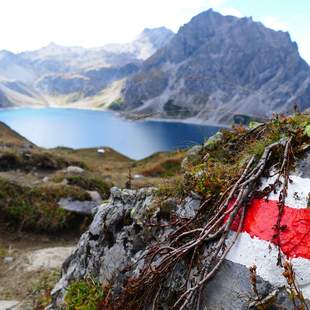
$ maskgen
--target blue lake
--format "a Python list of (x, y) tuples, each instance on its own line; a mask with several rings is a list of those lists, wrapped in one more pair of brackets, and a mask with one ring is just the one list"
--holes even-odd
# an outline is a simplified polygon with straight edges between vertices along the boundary
[(74, 148), (83, 148), (105, 146), (110, 147), (134, 159), (140, 159), (150, 155), (155, 152), (173, 150), (186, 147), (203, 142), (205, 138), (212, 135), (218, 131), (218, 127), (173, 122), (159, 121), (132, 121), (121, 118), (112, 113), (104, 111), (70, 109), (48, 108), (38, 109), (23, 108), (19, 109), (0, 110), (0, 121), (4, 122), (16, 131), (37, 145), (42, 147), (51, 148), (59, 146), (64, 146)]

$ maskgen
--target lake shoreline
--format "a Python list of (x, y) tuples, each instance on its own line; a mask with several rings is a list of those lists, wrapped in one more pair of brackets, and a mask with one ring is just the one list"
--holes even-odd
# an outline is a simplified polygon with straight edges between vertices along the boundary
[(99, 108), (89, 107), (76, 107), (72, 106), (72, 107), (57, 105), (50, 105), (44, 106), (39, 105), (35, 106), (27, 107), (29, 106), (10, 107), (0, 108), (0, 112), (5, 111), (23, 109), (27, 108), (28, 109), (54, 109), (75, 110), (96, 111), (101, 112), (110, 113), (127, 121), (132, 121), (136, 122), (145, 121), (164, 122), (173, 123), (178, 123), (194, 125), (203, 126), (210, 126), (222, 128), (231, 128), (231, 126), (226, 124), (211, 122), (207, 120), (203, 120), (198, 118), (176, 119), (172, 118), (166, 118), (148, 117), (135, 120), (129, 115), (122, 112), (113, 111), (113, 110)]
[(65, 147), (76, 149), (98, 148), (102, 146), (109, 147), (126, 156), (135, 160), (143, 159), (155, 153), (160, 152), (172, 151), (178, 149), (184, 149), (199, 144), (203, 143), (206, 139), (214, 134), (223, 127), (214, 125), (204, 124), (198, 123), (192, 119), (189, 123), (188, 120), (175, 120), (151, 118), (136, 121), (125, 118), (114, 111), (108, 111), (100, 109), (79, 109), (68, 107), (57, 108), (55, 107), (41, 107), (24, 108), (18, 107), (0, 109), (0, 120), (6, 124), (15, 131), (38, 146), (49, 149), (60, 147)]

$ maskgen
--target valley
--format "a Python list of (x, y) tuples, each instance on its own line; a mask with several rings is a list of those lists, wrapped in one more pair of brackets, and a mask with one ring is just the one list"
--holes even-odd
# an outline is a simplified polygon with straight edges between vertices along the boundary
[(175, 33), (164, 27), (151, 29), (146, 28), (132, 42), (125, 44), (112, 44), (97, 48), (65, 47), (52, 43), (42, 49), (14, 54), (8, 51), (0, 51), (0, 107), (29, 106), (59, 106), (64, 107), (110, 109), (130, 118), (136, 115), (158, 119), (199, 120), (210, 124), (233, 125), (236, 114), (252, 119), (269, 119), (273, 112), (291, 114), (296, 104), (301, 112), (309, 108), (310, 94), (310, 67), (299, 55), (298, 47), (287, 32), (272, 30), (250, 18), (239, 18), (232, 16), (224, 16), (210, 9), (195, 16)]
[[(294, 6), (286, 17), (289, 27), (276, 18), (285, 4), (266, 4), (277, 16), (268, 16), (261, 2), (250, 5), (244, 12), (255, 12), (254, 17), (248, 17), (232, 7), (237, 1), (210, 1), (205, 5), (175, 1), (172, 16), (168, 4), (156, 3), (161, 16), (154, 19), (155, 5), (130, 2), (130, 8), (123, 4), (112, 10), (117, 1), (88, 3), (76, 0), (70, 9), (62, 2), (60, 8), (54, 0), (48, 9), (35, 5), (42, 15), (32, 16), (27, 6), (12, 18), (14, 23), (29, 15), (25, 30), (34, 23), (36, 28), (26, 34), (21, 27), (9, 26), (10, 42), (3, 35), (3, 45), (13, 50), (0, 50), (0, 310), (166, 310), (170, 309), (257, 310), (283, 309), (306, 310), (310, 307), (310, 65), (302, 58), (306, 44), (299, 46), (307, 17)], [(99, 44), (117, 38), (126, 43)], [(50, 42), (54, 37), (68, 46)], [(49, 13), (57, 22), (49, 23)], [(143, 29), (134, 39), (132, 35)], [(291, 33), (277, 29), (290, 29)]]

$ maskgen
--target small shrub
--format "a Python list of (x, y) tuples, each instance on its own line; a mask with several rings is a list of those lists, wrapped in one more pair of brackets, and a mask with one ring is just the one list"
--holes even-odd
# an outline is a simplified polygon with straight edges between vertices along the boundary
[(67, 179), (70, 185), (75, 185), (80, 187), (86, 190), (94, 191), (98, 191), (101, 196), (103, 200), (108, 199), (110, 194), (110, 186), (98, 177), (77, 176), (68, 176)]
[(34, 296), (30, 299), (32, 300), (33, 309), (38, 310), (44, 310), (51, 302), (51, 292), (53, 288), (59, 279), (60, 277), (60, 272), (58, 271), (52, 271), (50, 272), (44, 272), (42, 276), (34, 286), (34, 292), (30, 295)]
[(104, 298), (105, 294), (103, 289), (99, 283), (92, 279), (88, 279), (82, 280), (72, 282), (69, 286), (65, 297), (66, 309), (69, 310), (96, 310), (101, 302)]
[(175, 159), (171, 158), (161, 162), (145, 170), (141, 173), (145, 176), (150, 177), (171, 177), (177, 175), (181, 170), (181, 161), (180, 157)]
[(40, 186), (35, 188), (25, 187), (10, 182), (0, 178), (0, 218), (3, 219), (14, 228), (23, 229), (34, 231), (56, 232), (64, 229), (77, 227), (84, 222), (85, 217), (59, 208), (58, 203), (59, 199), (69, 197), (75, 200), (85, 201), (90, 199), (90, 195), (83, 190), (75, 186), (64, 186), (58, 185)]

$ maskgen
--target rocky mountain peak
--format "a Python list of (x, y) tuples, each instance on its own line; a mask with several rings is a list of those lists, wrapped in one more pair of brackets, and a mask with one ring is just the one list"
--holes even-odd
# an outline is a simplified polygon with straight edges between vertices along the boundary
[(6, 58), (14, 57), (15, 55), (15, 54), (9, 51), (5, 50), (1, 50), (0, 53), (0, 60), (2, 60)]
[(146, 28), (137, 36), (136, 41), (147, 41), (153, 44), (156, 48), (161, 47), (168, 42), (169, 39), (173, 37), (174, 33), (174, 32), (165, 27), (160, 27), (156, 28)]
[(230, 123), (234, 118), (234, 114), (243, 114), (253, 117), (269, 118), (273, 112), (290, 113), (293, 106), (297, 101), (302, 110), (309, 108), (310, 96), (310, 69), (306, 62), (300, 57), (296, 43), (292, 41), (288, 33), (281, 31), (275, 31), (266, 27), (262, 23), (254, 22), (250, 17), (239, 18), (232, 16), (224, 16), (212, 10), (208, 10), (192, 18), (190, 22), (181, 27), (177, 34), (165, 46), (144, 62), (140, 72), (128, 80), (123, 92), (125, 107), (137, 113), (155, 113), (162, 116), (171, 117), (193, 117), (208, 120), (213, 123)]

